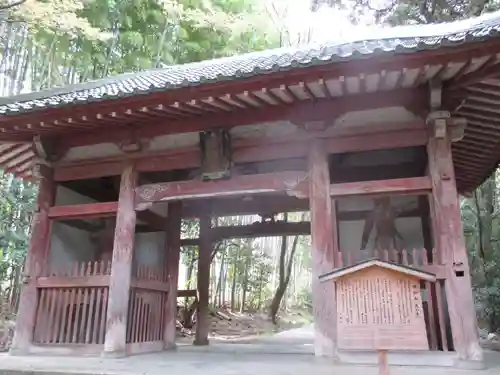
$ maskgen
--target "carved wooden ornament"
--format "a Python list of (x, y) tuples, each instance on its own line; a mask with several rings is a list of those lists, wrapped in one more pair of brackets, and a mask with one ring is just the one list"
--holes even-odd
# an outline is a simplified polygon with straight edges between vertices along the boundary
[(434, 275), (415, 269), (380, 260), (372, 259), (357, 264), (353, 266), (342, 268), (321, 276), (320, 282), (335, 281), (336, 285), (338, 344), (339, 349), (353, 350), (429, 350), (420, 289), (420, 280), (435, 281)]

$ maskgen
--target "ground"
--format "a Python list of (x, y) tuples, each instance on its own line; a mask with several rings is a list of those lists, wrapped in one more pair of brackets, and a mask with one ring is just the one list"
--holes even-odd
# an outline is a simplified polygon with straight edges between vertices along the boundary
[[(52, 375), (62, 374), (66, 375), (83, 374), (102, 375), (106, 374), (115, 375), (186, 375), (200, 373), (204, 375), (298, 375), (308, 374), (321, 375), (378, 375), (378, 368), (371, 366), (347, 366), (335, 365), (327, 360), (317, 359), (310, 355), (270, 354), (230, 353), (222, 353), (210, 352), (205, 348), (180, 348), (175, 352), (168, 352), (130, 357), (124, 359), (35, 357), (25, 358), (11, 357), (6, 354), (0, 354), (0, 373), (7, 375), (31, 375), (35, 374)], [(422, 367), (391, 367), (391, 375), (457, 375), (472, 374), (491, 375), (500, 373), (500, 356), (496, 353), (487, 353), (488, 369), (480, 372), (442, 368)], [(244, 345), (234, 345), (240, 348)]]
[[(266, 313), (244, 313), (232, 312), (226, 309), (219, 309), (211, 314), (210, 334), (209, 338), (218, 342), (233, 342), (231, 343), (246, 342), (272, 336), (277, 333), (310, 324), (312, 320), (311, 314), (306, 311), (296, 310), (285, 313), (280, 316), (279, 325), (274, 325)], [(185, 343), (191, 342), (194, 336), (195, 326), (191, 329), (183, 329), (178, 336), (178, 341)]]
[[(121, 359), (102, 358), (42, 357), (13, 357), (5, 353), (0, 354), (0, 374), (11, 375), (162, 375), (188, 375), (198, 373), (205, 375), (299, 375), (307, 374), (322, 375), (377, 375), (379, 370), (374, 366), (346, 365), (335, 364), (331, 360), (316, 358), (312, 355), (312, 347), (313, 328), (311, 324), (272, 335), (256, 337), (252, 336), (236, 344), (214, 339), (209, 346), (197, 347), (187, 344), (179, 344), (177, 350), (152, 354), (134, 356)], [(391, 366), (391, 375), (455, 375), (476, 374), (487, 375), (500, 374), (500, 353), (487, 351), (485, 356), (487, 369), (483, 371), (470, 371), (439, 367), (419, 366)], [(434, 364), (432, 359), (424, 363)], [(391, 354), (388, 359), (391, 363)]]

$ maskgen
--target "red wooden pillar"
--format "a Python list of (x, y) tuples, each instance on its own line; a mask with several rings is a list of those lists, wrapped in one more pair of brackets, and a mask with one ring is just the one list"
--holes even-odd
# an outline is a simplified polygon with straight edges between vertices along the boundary
[(54, 205), (56, 190), (56, 184), (53, 180), (53, 169), (45, 165), (40, 165), (40, 179), (36, 211), (32, 220), (32, 231), (25, 268), (25, 271), (29, 279), (22, 289), (20, 299), (13, 342), (10, 350), (11, 354), (22, 354), (28, 352), (33, 339), (33, 334), (35, 323), (37, 304), (37, 290), (34, 282), (40, 268), (46, 264), (50, 244), (52, 223), (48, 216), (49, 208)]
[(121, 178), (113, 248), (108, 304), (106, 331), (104, 349), (103, 355), (116, 357), (126, 355), (126, 332), (131, 280), (136, 218), (136, 213), (134, 209), (134, 192), (137, 182), (137, 173), (133, 166), (128, 166), (123, 172)]
[(332, 271), (335, 265), (334, 260), (338, 247), (336, 223), (332, 221), (332, 203), (329, 193), (330, 178), (329, 176), (328, 159), (322, 143), (318, 141), (312, 145), (309, 156), (309, 191), (311, 222), (312, 260), (312, 286), (313, 308), (315, 331), (315, 342), (314, 347), (316, 356), (336, 357), (336, 311), (334, 283), (320, 283), (318, 278), (321, 274)]
[(432, 182), (432, 195), (433, 199), (431, 212), (433, 216), (435, 232), (435, 243), (438, 253), (438, 259), (442, 259), (447, 267), (445, 288), (454, 348), (458, 355), (459, 365), (465, 365), (469, 367), (483, 367), (483, 352), (479, 344), (478, 332), (467, 253), (462, 227), (459, 202), (452, 159), (451, 142), (449, 135), (445, 135), (441, 138), (432, 137), (428, 144), (429, 171)]
[(175, 347), (176, 327), (177, 299), (180, 252), (181, 221), (182, 209), (182, 201), (170, 202), (168, 206), (167, 231), (167, 254), (166, 258), (167, 280), (169, 287), (165, 309), (165, 323), (164, 340), (165, 348), (168, 349)]
[(198, 252), (198, 268), (197, 285), (199, 302), (198, 300), (197, 319), (194, 345), (208, 345), (209, 317), (209, 310), (208, 312), (209, 299), (210, 270), (212, 247), (212, 241), (210, 237), (211, 218), (207, 216), (200, 217), (200, 235), (199, 233), (200, 242)]

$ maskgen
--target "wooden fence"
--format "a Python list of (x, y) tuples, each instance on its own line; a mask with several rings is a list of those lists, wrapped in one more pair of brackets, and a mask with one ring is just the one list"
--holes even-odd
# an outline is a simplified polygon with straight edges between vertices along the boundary
[(165, 313), (166, 309), (168, 284), (164, 267), (141, 265), (136, 268), (133, 274), (129, 305), (127, 331), (127, 342), (129, 345), (129, 351), (133, 353), (138, 352), (156, 350), (161, 350), (163, 347), (163, 338), (165, 327)]
[(37, 294), (37, 309), (34, 334), (34, 343), (39, 344), (103, 344), (105, 332), (109, 282), (111, 266), (109, 262), (75, 263), (55, 269), (42, 270), (36, 280)]

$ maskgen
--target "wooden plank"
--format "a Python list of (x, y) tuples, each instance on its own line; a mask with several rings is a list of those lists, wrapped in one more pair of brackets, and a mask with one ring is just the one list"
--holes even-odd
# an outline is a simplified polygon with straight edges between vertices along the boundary
[(168, 292), (169, 290), (169, 284), (165, 282), (153, 280), (132, 279), (131, 283), (131, 287), (134, 288), (145, 290), (150, 290), (162, 292)]
[[(235, 140), (232, 145), (233, 161), (237, 163), (261, 162), (294, 158), (307, 157), (310, 142), (316, 139), (324, 139), (327, 152), (332, 153), (342, 153), (352, 151), (367, 151), (380, 149), (421, 146), (426, 144), (428, 137), (427, 129), (419, 122), (403, 122), (391, 126), (372, 124), (368, 126), (356, 126), (354, 131), (341, 130), (329, 131), (322, 133), (311, 133), (275, 138), (263, 138)], [(129, 157), (136, 162), (138, 171), (145, 172), (162, 171), (191, 168), (196, 168), (200, 166), (200, 157), (199, 150), (190, 146), (180, 149), (138, 153)], [(61, 162), (56, 164), (54, 174), (56, 181), (70, 181), (118, 175), (123, 168), (124, 161), (122, 155), (81, 161)]]
[(189, 290), (190, 289), (186, 290), (178, 290), (177, 295), (177, 297), (197, 297), (197, 290), (193, 289)]
[(197, 322), (194, 343), (194, 345), (199, 345), (201, 346), (209, 344), (208, 338), (209, 324), (209, 297), (210, 275), (210, 270), (212, 249), (213, 245), (209, 233), (211, 225), (211, 218), (207, 216), (200, 218), (200, 245), (199, 250), (197, 283), (198, 295)]
[(436, 230), (436, 247), (440, 251), (447, 266), (447, 279), (445, 283), (446, 296), (454, 347), (460, 360), (479, 363), (483, 362), (483, 352), (479, 344), (478, 330), (467, 254), (461, 220), (460, 207), (456, 185), (451, 150), (451, 141), (447, 135), (443, 138), (431, 138), (427, 147), (429, 163), (429, 172), (432, 183), (433, 217)]
[(199, 238), (193, 238), (189, 239), (181, 239), (180, 244), (180, 246), (199, 246)]
[(128, 310), (130, 294), (130, 290), (136, 219), (136, 213), (134, 209), (134, 192), (137, 182), (138, 175), (132, 164), (123, 171), (121, 178), (116, 225), (113, 248), (112, 263), (108, 301), (107, 319), (105, 341), (103, 354), (107, 356), (122, 356), (126, 355), (126, 333)]
[(37, 278), (35, 284), (37, 288), (79, 288), (86, 287), (84, 288), (97, 287), (105, 287), (109, 286), (110, 279), (110, 275), (96, 275), (94, 276), (78, 276), (74, 277), (70, 276), (59, 276), (41, 277)]
[(50, 207), (48, 215), (50, 219), (59, 220), (84, 219), (88, 219), (108, 217), (112, 217), (116, 215), (118, 206), (118, 202), (104, 202), (100, 203), (96, 203)]
[(168, 349), (175, 347), (176, 327), (177, 303), (179, 270), (181, 239), (180, 241), (181, 231), (182, 202), (170, 202), (168, 208), (167, 238), (166, 261), (166, 278), (168, 291), (163, 320), (164, 327), (163, 338), (165, 348)]
[[(276, 121), (289, 121), (300, 124), (308, 122), (328, 120), (332, 122), (337, 118), (350, 111), (355, 111), (396, 106), (412, 108), (418, 107), (424, 110), (427, 104), (427, 91), (424, 87), (396, 89), (381, 95), (377, 93), (367, 93), (354, 96), (344, 96), (333, 99), (327, 98), (310, 101), (297, 101), (271, 106), (266, 106), (257, 110), (252, 107), (244, 109), (239, 109), (229, 112), (206, 114), (202, 116), (192, 116), (187, 118), (171, 119), (159, 118), (155, 121), (146, 120), (141, 125), (141, 137), (147, 138), (162, 135), (206, 131), (214, 124), (220, 129), (230, 129), (237, 126), (249, 125), (263, 123), (270, 123)], [(75, 147), (101, 143), (116, 143), (130, 139), (132, 135), (130, 129), (116, 129), (104, 133), (99, 130), (86, 132), (78, 137), (70, 136), (61, 137), (60, 144), (66, 147)], [(135, 120), (136, 126), (140, 124)]]
[(431, 182), (428, 176), (419, 177), (383, 180), (333, 184), (330, 187), (330, 196), (335, 197), (359, 196), (366, 195), (374, 196), (385, 195), (418, 195), (427, 194), (431, 189)]
[(332, 204), (329, 192), (329, 177), (328, 156), (322, 143), (316, 142), (311, 144), (309, 159), (309, 194), (311, 221), (312, 283), (313, 305), (313, 311), (315, 326), (315, 337), (314, 348), (316, 356), (334, 357), (336, 350), (336, 314), (335, 291), (334, 283), (319, 283), (319, 276), (333, 270), (335, 266), (334, 243), (334, 235), (332, 217)]
[[(36, 210), (32, 220), (32, 232), (27, 255), (26, 268), (28, 275), (34, 279), (36, 270), (35, 265), (41, 266), (45, 264), (50, 243), (52, 224), (48, 214), (50, 208), (54, 203), (55, 197), (56, 185), (53, 180), (53, 173), (52, 169), (44, 165), (40, 165), (40, 172), (41, 176), (38, 193)], [(16, 320), (16, 326), (11, 349), (12, 354), (21, 354), (28, 351), (33, 339), (33, 334), (35, 326), (37, 303), (38, 303), (36, 286), (32, 282), (23, 287), (21, 292), (18, 312)]]
[[(428, 325), (430, 340), (430, 346), (431, 350), (437, 350), (437, 346), (436, 321), (434, 313), (433, 294), (432, 285), (429, 281), (425, 281), (425, 288), (427, 292), (427, 299), (428, 321)], [(426, 247), (423, 250), (423, 266), (429, 265), (429, 253), (432, 254), (432, 251), (428, 251)]]
[(136, 208), (141, 209), (148, 206), (154, 202), (214, 197), (257, 194), (283, 192), (295, 192), (300, 193), (303, 188), (302, 184), (307, 177), (306, 172), (294, 171), (286, 171), (266, 174), (246, 175), (236, 176), (229, 180), (203, 181), (195, 180), (155, 184), (139, 186), (136, 190)]
[(280, 236), (303, 235), (310, 235), (310, 222), (282, 222), (278, 221), (273, 223), (263, 222), (253, 223), (255, 224), (232, 226), (223, 226), (211, 228), (209, 234), (213, 241), (216, 241), (224, 239), (243, 238), (252, 238), (265, 237)]

